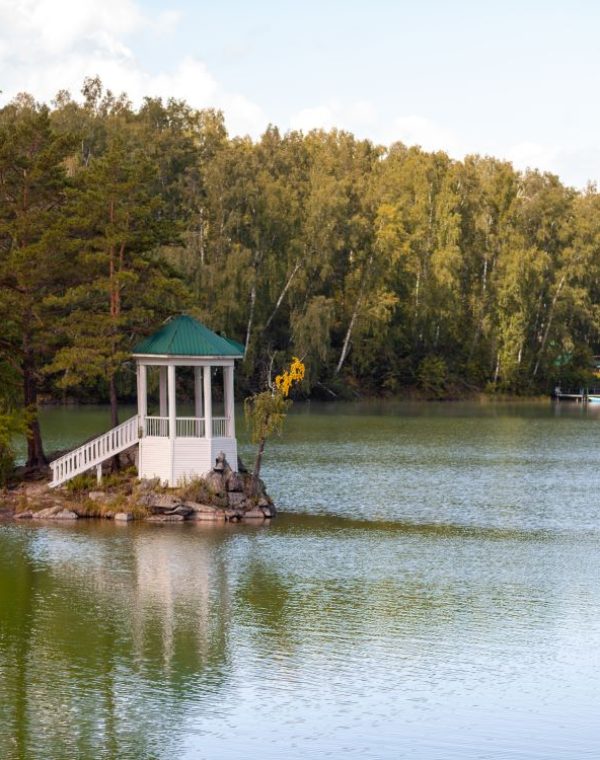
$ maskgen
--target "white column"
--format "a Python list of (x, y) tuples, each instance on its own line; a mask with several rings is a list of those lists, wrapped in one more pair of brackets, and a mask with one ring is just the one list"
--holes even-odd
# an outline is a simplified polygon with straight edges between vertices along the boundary
[(195, 408), (195, 417), (202, 418), (203, 414), (203, 388), (202, 367), (194, 367), (194, 386)]
[(204, 366), (204, 406), (205, 428), (205, 434), (208, 439), (212, 439), (212, 398), (211, 375), (211, 366)]
[(159, 368), (159, 417), (168, 417), (168, 390), (167, 367), (165, 366)]
[(228, 420), (228, 428), (227, 435), (230, 437), (235, 437), (234, 401), (234, 367), (233, 365), (224, 367), (224, 399), (225, 415)]
[(168, 367), (168, 406), (169, 428), (169, 437), (173, 440), (176, 436), (176, 370), (175, 365), (170, 364)]
[(137, 401), (139, 421), (139, 425), (145, 432), (145, 419), (147, 415), (147, 368), (145, 364), (138, 363), (137, 368), (137, 389), (138, 397)]

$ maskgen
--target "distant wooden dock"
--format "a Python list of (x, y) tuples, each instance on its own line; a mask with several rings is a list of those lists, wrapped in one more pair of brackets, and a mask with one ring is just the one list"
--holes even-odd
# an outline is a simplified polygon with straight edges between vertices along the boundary
[(581, 403), (585, 404), (590, 403), (600, 403), (600, 389), (592, 389), (582, 388), (577, 390), (569, 389), (564, 390), (557, 386), (552, 394), (552, 398), (557, 401), (563, 401)]

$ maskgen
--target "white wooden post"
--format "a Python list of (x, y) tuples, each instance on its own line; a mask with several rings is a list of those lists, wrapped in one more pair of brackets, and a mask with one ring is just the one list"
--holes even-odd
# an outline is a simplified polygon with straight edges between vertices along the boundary
[(212, 426), (212, 398), (211, 375), (211, 366), (204, 366), (204, 406), (205, 428), (205, 434), (208, 439), (212, 439), (213, 435)]
[(175, 365), (171, 364), (168, 367), (168, 405), (169, 427), (169, 437), (172, 441), (176, 436), (176, 370)]
[(229, 437), (235, 437), (234, 404), (234, 367), (233, 365), (224, 367), (224, 398), (225, 416), (227, 419), (227, 430), (226, 435)]
[(203, 414), (203, 386), (202, 367), (196, 366), (194, 369), (194, 382), (195, 420), (194, 425), (195, 437), (204, 437), (203, 424), (202, 420)]
[(202, 367), (194, 367), (194, 374), (195, 418), (203, 418), (203, 390)]
[(102, 481), (102, 465), (101, 463), (96, 466), (97, 483), (100, 485)]
[(138, 407), (139, 425), (145, 433), (146, 418), (147, 414), (147, 369), (146, 364), (138, 363), (137, 367), (138, 395)]
[(167, 367), (165, 366), (159, 368), (159, 417), (168, 417), (168, 390)]

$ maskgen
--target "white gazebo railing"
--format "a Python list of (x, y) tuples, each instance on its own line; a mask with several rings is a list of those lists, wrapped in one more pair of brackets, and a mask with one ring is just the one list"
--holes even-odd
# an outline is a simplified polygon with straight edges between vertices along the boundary
[(153, 437), (169, 437), (169, 418), (166, 417), (149, 416), (145, 418), (145, 435)]
[[(206, 420), (202, 417), (177, 417), (175, 421), (175, 429), (176, 437), (187, 437), (202, 438), (206, 437)], [(169, 417), (149, 416), (145, 418), (145, 435), (149, 437), (169, 437)], [(226, 438), (231, 436), (230, 417), (212, 417), (212, 438)]]
[(229, 427), (229, 417), (212, 417), (212, 432), (213, 438), (217, 438), (221, 437), (225, 438), (230, 436)]
[(205, 418), (189, 417), (176, 418), (176, 437), (205, 437)]

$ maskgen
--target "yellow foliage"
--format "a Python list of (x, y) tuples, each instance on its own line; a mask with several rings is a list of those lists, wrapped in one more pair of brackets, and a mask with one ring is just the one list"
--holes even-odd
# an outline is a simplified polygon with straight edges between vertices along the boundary
[(281, 374), (276, 376), (275, 381), (275, 386), (278, 392), (286, 399), (293, 385), (302, 381), (305, 375), (305, 366), (301, 360), (297, 357), (293, 357), (290, 367)]

